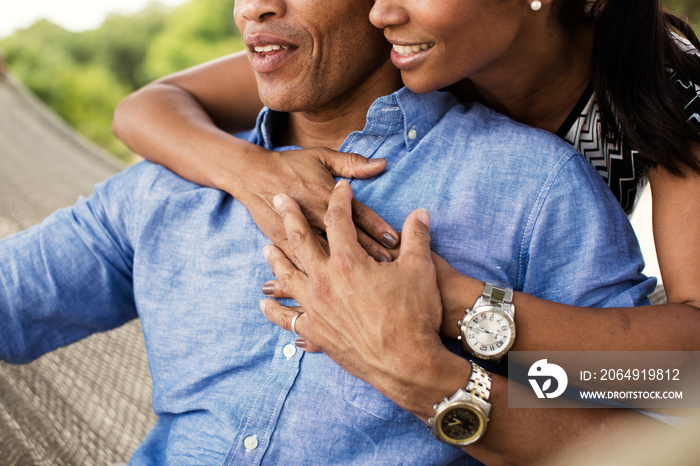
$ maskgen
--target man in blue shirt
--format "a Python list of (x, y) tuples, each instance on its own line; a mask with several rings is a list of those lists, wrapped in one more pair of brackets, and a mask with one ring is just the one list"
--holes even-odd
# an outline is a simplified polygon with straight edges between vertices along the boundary
[[(281, 464), (286, 463), (397, 464), (460, 464), (472, 461), (464, 452), (436, 441), (418, 418), (403, 410), (365, 382), (345, 372), (323, 354), (304, 353), (294, 346), (294, 335), (268, 322), (258, 308), (261, 284), (273, 277), (261, 251), (268, 242), (242, 204), (224, 192), (191, 184), (159, 166), (143, 162), (99, 185), (91, 197), (51, 215), (40, 225), (0, 242), (0, 359), (21, 364), (96, 332), (107, 330), (140, 317), (153, 381), (153, 406), (160, 419), (132, 458), (132, 464)], [(461, 272), (485, 280), (498, 280), (540, 297), (585, 306), (630, 306), (642, 303), (655, 284), (638, 273), (644, 265), (628, 221), (594, 169), (567, 145), (547, 133), (524, 127), (478, 104), (463, 106), (447, 93), (417, 95), (399, 87), (398, 72), (390, 65), (383, 37), (367, 21), (370, 5), (344, 0), (317, 3), (238, 1), (235, 15), (258, 72), (261, 97), (270, 108), (262, 111), (255, 129), (242, 137), (276, 150), (323, 145), (388, 161), (386, 173), (374, 179), (350, 181), (357, 198), (397, 228), (417, 206), (432, 212), (433, 249)]]

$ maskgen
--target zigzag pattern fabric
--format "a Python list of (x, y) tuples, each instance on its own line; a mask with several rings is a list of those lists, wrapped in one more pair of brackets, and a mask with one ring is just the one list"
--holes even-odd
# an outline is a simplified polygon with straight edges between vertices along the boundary
[[(646, 170), (638, 161), (638, 152), (626, 146), (619, 140), (602, 142), (601, 134), (600, 112), (591, 86), (589, 86), (573, 111), (557, 134), (574, 147), (592, 164), (608, 185), (627, 215), (631, 213), (641, 192), (647, 181)], [(670, 77), (680, 90), (683, 97), (687, 103), (684, 108), (689, 120), (695, 123), (700, 132), (700, 85), (682, 79), (673, 72)]]

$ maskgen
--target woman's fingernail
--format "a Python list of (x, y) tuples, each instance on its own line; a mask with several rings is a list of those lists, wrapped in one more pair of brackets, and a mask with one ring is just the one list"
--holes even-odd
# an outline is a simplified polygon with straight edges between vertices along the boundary
[(373, 258), (378, 262), (389, 262), (392, 258), (382, 251), (377, 251), (373, 254)]
[(267, 282), (269, 283), (264, 284), (262, 288), (262, 292), (266, 295), (268, 296), (272, 296), (273, 295), (275, 291), (275, 287), (273, 283)]
[(385, 159), (381, 158), (377, 159), (368, 159), (368, 164), (373, 165), (382, 163)]
[(302, 350), (306, 348), (306, 342), (304, 338), (297, 338), (299, 339), (295, 340), (294, 345)]
[(398, 242), (398, 238), (393, 235), (388, 233), (384, 233), (383, 235), (382, 233), (382, 243), (387, 247), (391, 249), (392, 249), (396, 246)]

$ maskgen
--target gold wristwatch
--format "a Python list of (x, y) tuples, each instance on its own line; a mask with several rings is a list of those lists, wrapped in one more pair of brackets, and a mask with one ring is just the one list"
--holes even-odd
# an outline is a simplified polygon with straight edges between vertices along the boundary
[(484, 435), (488, 422), (491, 405), (488, 401), (491, 387), (491, 375), (480, 366), (472, 362), (472, 372), (466, 390), (460, 388), (453, 396), (442, 401), (434, 406), (435, 415), (427, 421), (432, 433), (436, 438), (447, 444), (457, 447), (464, 447), (477, 441)]

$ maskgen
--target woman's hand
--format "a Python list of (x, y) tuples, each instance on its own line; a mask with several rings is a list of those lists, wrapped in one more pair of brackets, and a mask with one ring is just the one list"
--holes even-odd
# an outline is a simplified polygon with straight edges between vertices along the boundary
[[(379, 175), (386, 167), (386, 159), (368, 159), (356, 154), (338, 152), (322, 148), (276, 152), (261, 150), (254, 158), (259, 170), (252, 169), (236, 176), (236, 186), (228, 189), (224, 182), (221, 187), (234, 194), (246, 207), (262, 232), (293, 261), (298, 264), (294, 251), (290, 249), (286, 231), (273, 204), (273, 197), (280, 192), (285, 192), (298, 203), (313, 232), (319, 234), (326, 230), (323, 220), (328, 208), (329, 198), (336, 183), (334, 176), (350, 178), (366, 178)], [(399, 237), (395, 230), (368, 207), (352, 199), (352, 217), (356, 227), (357, 239), (366, 252), (377, 261), (391, 261), (392, 255), (386, 250), (397, 246)]]
[(290, 248), (304, 272), (293, 265), (277, 247), (267, 246), (264, 251), (282, 289), (301, 305), (301, 309), (286, 308), (273, 300), (263, 300), (260, 307), (271, 322), (291, 331), (291, 320), (301, 311), (294, 328), (306, 343), (324, 352), (347, 371), (371, 384), (401, 405), (410, 406), (410, 401), (400, 399), (403, 393), (417, 394), (416, 386), (430, 387), (433, 381), (422, 380), (424, 376), (446, 350), (438, 336), (443, 314), (429, 243), (429, 215), (424, 209), (412, 212), (404, 224), (400, 254), (395, 261), (381, 263), (374, 260), (364, 251), (358, 242), (351, 215), (352, 190), (346, 181), (340, 181), (332, 193), (325, 218), (329, 253), (316, 237), (297, 203), (287, 194), (274, 197), (274, 203), (284, 222)]

